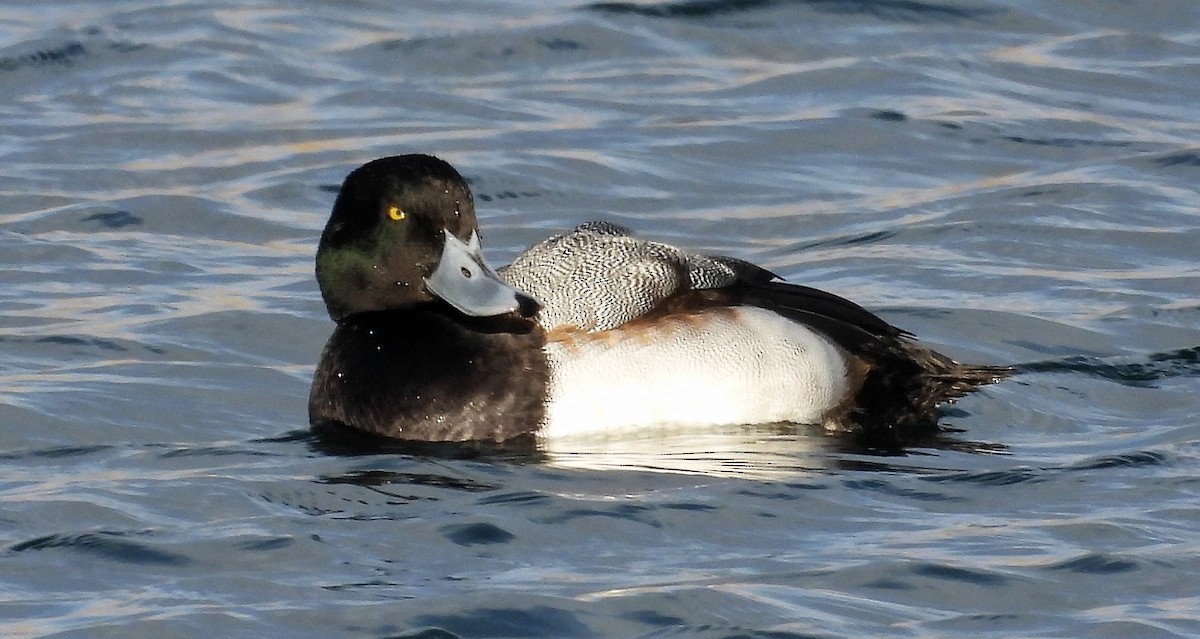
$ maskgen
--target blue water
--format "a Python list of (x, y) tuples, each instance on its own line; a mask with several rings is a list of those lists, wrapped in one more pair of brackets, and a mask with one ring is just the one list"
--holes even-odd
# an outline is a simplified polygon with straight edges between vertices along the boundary
[[(427, 637), (1198, 637), (1200, 629), (1200, 101), (1200, 5), (1190, 0), (1121, 2), (960, 0), (682, 0), (675, 2), (276, 3), (120, 2), (0, 3), (0, 637)], [(405, 152), (438, 153), (471, 178), (490, 261), (500, 265), (544, 235), (599, 216), (693, 249), (733, 255), (858, 301), (961, 361), (1018, 365), (1022, 373), (949, 409), (947, 437), (896, 455), (875, 454), (806, 427), (745, 427), (698, 433), (660, 432), (545, 451), (345, 450), (311, 436), (304, 415), (311, 370), (331, 328), (311, 274), (314, 249), (340, 179), (369, 158)]]

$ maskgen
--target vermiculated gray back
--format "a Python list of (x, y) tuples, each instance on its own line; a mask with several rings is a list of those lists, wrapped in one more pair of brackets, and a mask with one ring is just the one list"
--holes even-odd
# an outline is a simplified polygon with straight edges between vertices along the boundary
[(725, 257), (690, 254), (670, 245), (635, 238), (628, 229), (608, 222), (591, 221), (563, 234), (550, 237), (525, 251), (500, 273), (507, 282), (544, 304), (537, 318), (547, 330), (570, 325), (592, 332), (611, 329), (647, 313), (666, 298), (681, 291), (729, 286), (742, 279), (766, 281), (776, 277), (770, 272), (740, 260)]

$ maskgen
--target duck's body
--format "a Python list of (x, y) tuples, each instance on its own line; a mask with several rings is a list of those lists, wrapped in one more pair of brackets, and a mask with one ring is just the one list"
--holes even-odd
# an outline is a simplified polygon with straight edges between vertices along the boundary
[(732, 258), (699, 255), (633, 237), (625, 228), (592, 222), (530, 248), (498, 277), (483, 263), (469, 190), (453, 168), (434, 157), (416, 155), (379, 159), (353, 172), (345, 182), (318, 250), (318, 280), (331, 315), (338, 323), (315, 374), (309, 409), (312, 423), (333, 422), (379, 435), (424, 441), (501, 440), (524, 434), (554, 437), (663, 425), (686, 427), (775, 422), (815, 423), (892, 440), (937, 423), (937, 406), (1004, 375), (1004, 368), (963, 366), (912, 341), (908, 335), (848, 300), (815, 289), (784, 283), (765, 269)]

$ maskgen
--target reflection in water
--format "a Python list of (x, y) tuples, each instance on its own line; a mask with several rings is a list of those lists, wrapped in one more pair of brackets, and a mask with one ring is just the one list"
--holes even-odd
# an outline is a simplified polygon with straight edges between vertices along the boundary
[(880, 448), (864, 445), (852, 437), (829, 433), (819, 426), (785, 424), (729, 427), (698, 432), (681, 432), (677, 429), (652, 430), (624, 437), (559, 440), (544, 443), (542, 449), (550, 466), (599, 470), (634, 470), (767, 480), (779, 480), (803, 476), (829, 470), (861, 470), (885, 472), (912, 472), (922, 470), (911, 458), (927, 455), (929, 450), (948, 450), (972, 454), (1002, 454), (1007, 450), (1003, 444), (960, 439), (953, 430), (937, 433), (906, 448)]
[[(548, 439), (524, 437), (501, 443), (483, 442), (412, 442), (379, 437), (328, 424), (314, 427), (308, 441), (311, 447), (322, 454), (340, 456), (393, 455), (423, 460), (471, 460), (504, 465), (542, 464), (553, 468), (608, 471), (636, 471), (766, 480), (781, 480), (833, 469), (888, 472), (920, 470), (911, 461), (937, 449), (976, 454), (1002, 454), (1006, 448), (1000, 444), (961, 439), (956, 431), (946, 430), (932, 435), (908, 448), (868, 448), (850, 436), (827, 433), (821, 426), (776, 424), (715, 427), (703, 429), (669, 427), (640, 429), (611, 434)], [(322, 477), (321, 483), (375, 486), (394, 484), (438, 484), (468, 490), (485, 484), (462, 485), (455, 478), (389, 470), (359, 470), (336, 477)]]
[(821, 427), (769, 425), (716, 428), (698, 431), (675, 428), (647, 429), (608, 436), (551, 439), (541, 443), (549, 465), (558, 467), (597, 470), (626, 470), (769, 479), (804, 475), (827, 466), (831, 439), (823, 436)]
[(478, 459), (496, 462), (526, 463), (539, 461), (540, 456), (535, 438), (530, 435), (522, 435), (503, 442), (474, 441), (462, 442), (430, 442), (393, 439), (351, 429), (332, 422), (323, 422), (312, 426), (309, 443), (313, 450), (326, 455), (343, 456), (355, 456), (385, 454), (404, 455), (423, 458), (452, 459)]

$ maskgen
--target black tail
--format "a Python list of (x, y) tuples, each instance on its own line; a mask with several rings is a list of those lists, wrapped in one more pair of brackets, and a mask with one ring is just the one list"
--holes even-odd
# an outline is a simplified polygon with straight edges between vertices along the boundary
[(882, 341), (868, 353), (862, 353), (867, 362), (867, 369), (853, 404), (839, 420), (837, 426), (855, 433), (867, 443), (886, 446), (901, 445), (937, 432), (940, 406), (952, 403), (982, 386), (1003, 380), (1014, 372), (1011, 367), (961, 364), (942, 354), (916, 343), (905, 337)]

